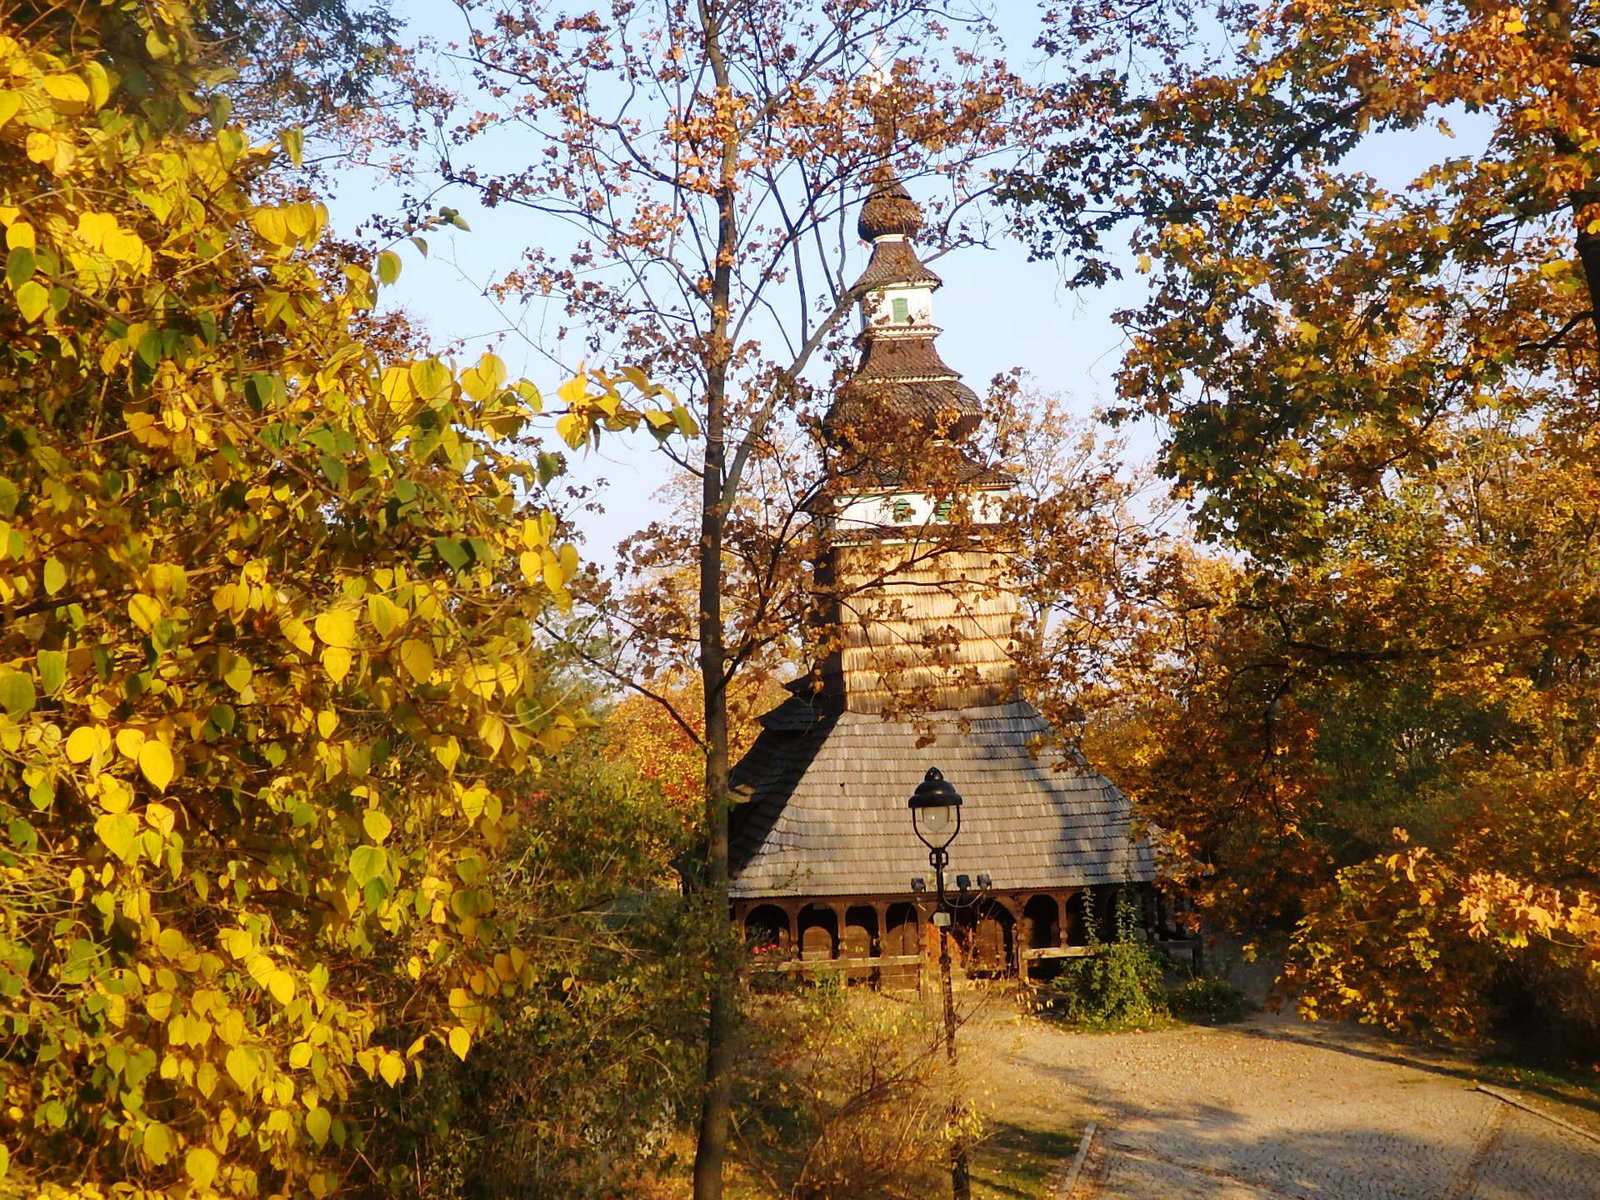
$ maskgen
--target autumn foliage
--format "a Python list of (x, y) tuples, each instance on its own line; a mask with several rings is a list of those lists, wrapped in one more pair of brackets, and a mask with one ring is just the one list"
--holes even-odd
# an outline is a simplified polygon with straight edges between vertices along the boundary
[[(393, 340), (365, 341), (378, 281), (400, 264), (344, 260), (318, 243), (326, 212), (314, 199), (260, 203), (263, 182), (299, 145), (260, 146), (202, 98), (207, 76), (184, 7), (0, 8), (0, 219), (8, 251), (0, 307), (0, 788), (7, 823), (0, 853), (0, 985), (7, 1039), (1, 1061), (0, 1186), (31, 1194), (321, 1195), (383, 1181), (385, 1166), (366, 1157), (375, 1111), (369, 1092), (419, 1077), (428, 1054), (462, 1058), (502, 1024), (500, 1000), (535, 982), (539, 969), (500, 924), (489, 865), (516, 830), (517, 789), (580, 724), (539, 673), (535, 621), (565, 602), (576, 559), (551, 514), (528, 502), (539, 481), (524, 451), (541, 398), (489, 356), (460, 373), (435, 357), (395, 358)], [(564, 435), (673, 419), (627, 407), (608, 380), (567, 386)]]
[(1062, 72), (1052, 99), (1057, 134), (1038, 171), (1011, 181), (1036, 249), (1063, 256), (1080, 282), (1097, 283), (1122, 272), (1111, 233), (1125, 231), (1149, 289), (1121, 318), (1131, 340), (1117, 379), (1121, 419), (1152, 418), (1161, 435), (1161, 467), (1223, 558), (1197, 575), (1170, 628), (1170, 656), (1131, 688), (1122, 728), (1105, 732), (1110, 767), (1190, 854), (1194, 887), (1216, 916), (1293, 931), (1287, 980), (1309, 1012), (1454, 1032), (1483, 1031), (1508, 997), (1594, 1031), (1600, 966), (1600, 836), (1593, 784), (1597, 594), (1593, 540), (1600, 315), (1600, 68), (1590, 4), (1187, 3), (1151, 5), (1058, 5), (1045, 40)]

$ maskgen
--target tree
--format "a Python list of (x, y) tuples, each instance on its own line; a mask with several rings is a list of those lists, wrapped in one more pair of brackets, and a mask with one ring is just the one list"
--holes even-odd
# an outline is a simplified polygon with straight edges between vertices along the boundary
[[(1152, 281), (1145, 301), (1121, 316), (1131, 340), (1118, 377), (1121, 416), (1152, 415), (1163, 430), (1161, 469), (1194, 504), (1200, 532), (1235, 555), (1242, 571), (1213, 597), (1195, 668), (1215, 677), (1168, 678), (1156, 709), (1213, 730), (1218, 754), (1193, 745), (1159, 756), (1181, 830), (1216, 829), (1220, 805), (1240, 844), (1260, 825), (1297, 847), (1277, 874), (1214, 868), (1241, 887), (1284, 886), (1281, 913), (1303, 921), (1291, 977), (1320, 1008), (1389, 1023), (1481, 1028), (1494, 987), (1511, 974), (1555, 971), (1566, 1016), (1583, 1016), (1599, 956), (1592, 818), (1586, 783), (1596, 613), (1591, 554), (1594, 403), (1600, 332), (1600, 160), (1591, 128), (1600, 86), (1591, 7), (1318, 3), (1058, 7), (1048, 42), (1064, 72), (1052, 99), (1059, 133), (1036, 174), (1011, 183), (1038, 252), (1061, 254), (1084, 284), (1118, 273), (1117, 228)], [(1375, 134), (1404, 135), (1420, 157), (1414, 178), (1386, 183), (1361, 166)], [(1470, 150), (1431, 163), (1423, 158), (1450, 122), (1461, 126)], [(1384, 818), (1411, 829), (1377, 845)], [(1208, 768), (1172, 773), (1198, 753)]]
[[(726, 689), (754, 647), (729, 640), (724, 604), (729, 523), (754, 462), (770, 444), (775, 421), (808, 404), (811, 371), (839, 342), (851, 306), (848, 221), (873, 172), (886, 162), (909, 178), (937, 172), (946, 195), (940, 235), (957, 242), (971, 230), (961, 216), (977, 191), (974, 173), (984, 154), (1010, 144), (1017, 80), (980, 50), (992, 31), (981, 13), (886, 0), (791, 8), (742, 0), (697, 0), (694, 4), (614, 5), (609, 14), (550, 15), (534, 4), (505, 11), (463, 4), (473, 30), (457, 53), (470, 64), (483, 98), (455, 126), (444, 176), (496, 204), (516, 204), (572, 227), (566, 253), (534, 251), (499, 284), (504, 296), (557, 296), (592, 347), (611, 344), (685, 399), (703, 433), (703, 457), (683, 464), (698, 477), (696, 663), (703, 685), (706, 847), (700, 886), (713, 912), (726, 909), (729, 745)], [(719, 1196), (730, 1099), (732, 980), (725, 956), (712, 967), (704, 1101), (695, 1170), (696, 1197)], [(526, 157), (509, 171), (458, 160), (476, 137), (514, 130)]]
[[(501, 996), (546, 983), (501, 924), (487, 870), (520, 821), (505, 778), (534, 773), (580, 722), (543, 681), (534, 624), (547, 606), (566, 604), (577, 556), (537, 501), (539, 476), (525, 453), (541, 398), (489, 356), (459, 375), (435, 357), (379, 357), (400, 348), (372, 315), (376, 286), (368, 267), (319, 246), (322, 206), (258, 202), (278, 155), (221, 120), (207, 124), (196, 91), (206, 59), (190, 9), (174, 5), (7, 10), (0, 38), (0, 218), (8, 250), (0, 310), (0, 529), (0, 799), (8, 823), (0, 858), (0, 979), (7, 1033), (0, 1069), (9, 1109), (0, 1161), (6, 1187), (45, 1195), (126, 1190), (238, 1195), (385, 1187), (392, 1164), (373, 1163), (375, 1092), (418, 1076), (430, 1045), (459, 1058), (501, 1025)], [(562, 387), (564, 429), (672, 424), (671, 412), (629, 408), (610, 380), (587, 375)], [(374, 267), (390, 278), (400, 261), (386, 250)]]

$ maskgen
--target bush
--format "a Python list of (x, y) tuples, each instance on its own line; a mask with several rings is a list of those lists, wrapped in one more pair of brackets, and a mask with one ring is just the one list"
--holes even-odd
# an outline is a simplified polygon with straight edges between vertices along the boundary
[(739, 1159), (773, 1194), (791, 1200), (918, 1200), (948, 1186), (949, 1155), (957, 1136), (972, 1144), (982, 1122), (969, 1108), (952, 1113), (951, 1096), (964, 1094), (946, 1065), (942, 1025), (936, 1012), (826, 980), (787, 993), (748, 998), (739, 1083), (737, 1133)]
[(1207, 1024), (1229, 1023), (1243, 1019), (1247, 1009), (1245, 998), (1238, 988), (1222, 978), (1213, 976), (1195, 976), (1186, 981), (1168, 995), (1167, 1000), (1172, 1015), (1183, 1020)]
[(1085, 893), (1085, 919), (1090, 932), (1091, 956), (1068, 961), (1054, 983), (1047, 1004), (1049, 1009), (1069, 1021), (1092, 1026), (1146, 1023), (1168, 1015), (1168, 1005), (1163, 983), (1164, 966), (1152, 948), (1138, 937), (1138, 909), (1126, 888), (1118, 894), (1114, 935), (1110, 942), (1100, 941), (1089, 895)]

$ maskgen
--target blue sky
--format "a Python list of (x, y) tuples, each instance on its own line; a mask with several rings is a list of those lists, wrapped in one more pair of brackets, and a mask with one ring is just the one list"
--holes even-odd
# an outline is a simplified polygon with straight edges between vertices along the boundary
[[(935, 298), (935, 321), (945, 329), (940, 344), (944, 359), (981, 393), (994, 374), (1022, 367), (1040, 387), (1063, 394), (1074, 411), (1085, 416), (1113, 400), (1115, 372), (1123, 339), (1110, 314), (1138, 302), (1144, 281), (1135, 274), (1099, 290), (1067, 291), (1053, 262), (1033, 263), (1019, 242), (1003, 240), (988, 248), (963, 249), (938, 261), (945, 285)], [(485, 286), (517, 261), (525, 245), (556, 243), (562, 234), (539, 226), (539, 216), (514, 208), (485, 209), (463, 190), (440, 199), (459, 207), (472, 232), (443, 231), (429, 236), (432, 252), (426, 259), (402, 243), (405, 268), (399, 284), (385, 292), (388, 303), (404, 306), (438, 345), (457, 345), (464, 360), (492, 347), (514, 372), (545, 386), (561, 382), (561, 370), (547, 355), (560, 312), (535, 305), (514, 314), (528, 336), (507, 333), (508, 317), (485, 294)], [(599, 498), (606, 512), (583, 518), (585, 554), (602, 567), (612, 559), (616, 541), (661, 513), (654, 496), (671, 467), (644, 436), (609, 439), (598, 453), (573, 456), (573, 475), (584, 482), (606, 481)], [(1362, 154), (1362, 166), (1396, 182), (1422, 162), (1466, 149), (1430, 134), (1376, 139)], [(1037, 6), (1029, 0), (1000, 0), (996, 11), (1011, 63), (1027, 71), (1039, 65), (1032, 45), (1040, 23)], [(400, 194), (352, 177), (333, 206), (335, 224), (349, 230), (370, 213), (398, 211)], [(447, 41), (461, 30), (460, 19), (449, 0), (406, 0), (405, 13), (413, 34)], [(1152, 429), (1134, 430), (1131, 452), (1148, 455), (1155, 444)]]
[[(1021, 244), (1003, 239), (990, 248), (968, 248), (940, 259), (938, 269), (946, 284), (935, 298), (935, 320), (945, 329), (940, 345), (944, 359), (981, 393), (993, 375), (1019, 367), (1031, 373), (1041, 386), (1069, 395), (1076, 410), (1085, 414), (1111, 400), (1121, 334), (1110, 319), (1111, 312), (1139, 295), (1138, 279), (1097, 292), (1067, 292), (1053, 263), (1030, 263)], [(425, 259), (409, 246), (399, 246), (406, 264), (398, 285), (385, 290), (386, 303), (404, 306), (438, 345), (461, 344), (464, 359), (492, 346), (514, 372), (543, 385), (559, 383), (559, 371), (545, 354), (515, 334), (506, 335), (507, 315), (482, 293), (486, 284), (516, 261), (523, 247), (541, 240), (536, 216), (507, 207), (486, 210), (462, 191), (443, 199), (460, 209), (472, 232), (443, 231), (429, 235), (430, 255)], [(644, 437), (629, 443), (613, 437), (597, 455), (573, 456), (573, 474), (586, 480), (605, 478), (604, 515), (583, 520), (587, 556), (603, 564), (617, 541), (657, 513), (652, 496), (664, 480), (669, 466)], [(399, 192), (351, 181), (333, 206), (334, 224), (349, 230), (369, 213), (398, 209)], [(1010, 59), (1018, 65), (1032, 62), (1038, 14), (1034, 4), (1005, 0), (997, 8)], [(408, 0), (404, 10), (413, 32), (446, 40), (461, 27), (448, 0)], [(519, 314), (534, 337), (559, 323), (559, 313), (533, 307)]]

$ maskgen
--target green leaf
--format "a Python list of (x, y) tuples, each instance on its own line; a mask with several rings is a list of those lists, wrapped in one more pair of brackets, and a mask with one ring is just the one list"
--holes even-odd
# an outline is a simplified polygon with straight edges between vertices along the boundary
[(453, 539), (439, 537), (434, 539), (434, 548), (439, 557), (453, 569), (460, 570), (469, 564), (470, 557), (466, 549), (458, 542)]
[(36, 269), (36, 260), (34, 251), (31, 247), (20, 246), (11, 249), (7, 257), (6, 268), (6, 279), (13, 287), (17, 287), (31, 279)]
[(66, 680), (67, 656), (64, 651), (40, 650), (36, 656), (36, 661), (42, 688), (46, 695), (54, 695)]
[(0, 670), (0, 704), (11, 717), (17, 718), (32, 710), (37, 698), (34, 684), (31, 675), (10, 669)]
[(386, 250), (380, 253), (377, 266), (377, 271), (380, 281), (386, 285), (391, 285), (396, 282), (400, 274), (402, 266), (402, 261), (396, 252)]
[(328, 1138), (331, 1126), (331, 1115), (327, 1109), (319, 1107), (311, 1110), (307, 1113), (305, 1120), (305, 1129), (316, 1145), (321, 1146), (325, 1144)]
[(369, 845), (361, 845), (352, 852), (349, 863), (352, 878), (359, 887), (363, 887), (382, 875), (387, 867), (387, 853), (382, 847)]

